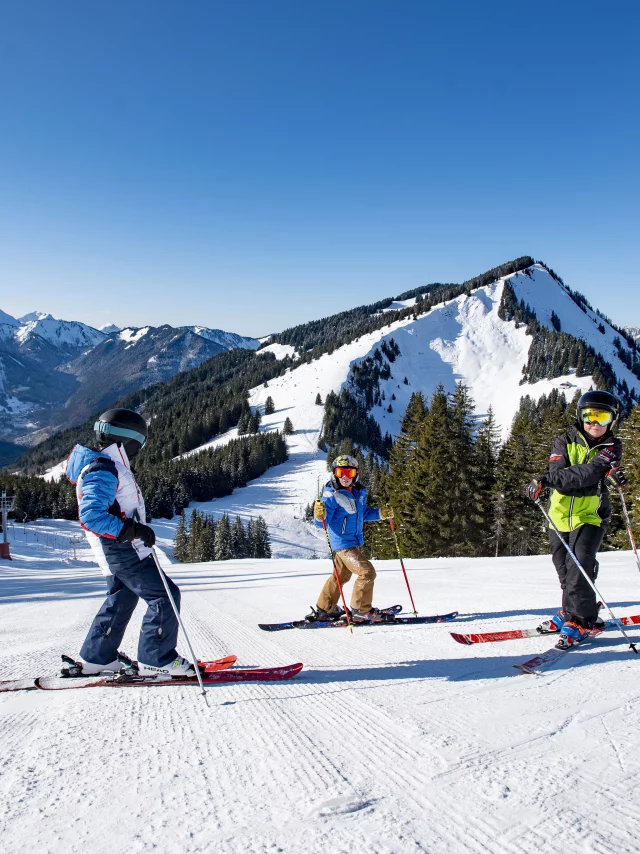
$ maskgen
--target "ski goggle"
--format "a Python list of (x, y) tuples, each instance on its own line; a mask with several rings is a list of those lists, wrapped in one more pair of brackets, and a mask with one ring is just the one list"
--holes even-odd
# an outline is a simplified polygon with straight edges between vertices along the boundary
[(595, 423), (601, 426), (606, 426), (612, 423), (614, 415), (610, 411), (586, 408), (581, 411), (581, 418), (584, 423)]
[(351, 467), (343, 467), (339, 466), (334, 469), (335, 476), (339, 479), (346, 477), (351, 479), (355, 478), (358, 472), (357, 468)]
[(98, 421), (94, 425), (94, 431), (116, 437), (126, 439), (134, 439), (140, 443), (140, 450), (144, 447), (148, 438), (137, 431), (119, 427), (104, 422)]

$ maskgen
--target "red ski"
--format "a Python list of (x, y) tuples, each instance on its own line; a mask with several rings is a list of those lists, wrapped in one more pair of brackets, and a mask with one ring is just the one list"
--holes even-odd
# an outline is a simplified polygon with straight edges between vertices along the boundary
[[(43, 677), (35, 679), (35, 686), (42, 690), (63, 690), (102, 687), (151, 687), (186, 685), (199, 685), (197, 677), (177, 678), (166, 680), (136, 676), (122, 676), (115, 674), (110, 676), (101, 676), (81, 678)], [(229, 669), (216, 672), (207, 672), (201, 676), (204, 686), (222, 683), (272, 681), (279, 681), (291, 678), (301, 671), (303, 667), (302, 662), (281, 667), (242, 669)]]
[[(234, 654), (215, 660), (199, 662), (199, 666), (204, 673), (211, 673), (225, 670), (233, 666), (238, 658)], [(0, 681), (0, 692), (36, 689), (37, 687), (35, 678), (24, 678), (15, 680)], [(85, 677), (70, 677), (83, 680), (90, 679), (93, 677), (83, 676)], [(105, 677), (98, 674), (99, 679)], [(50, 677), (55, 679), (64, 677)], [(69, 677), (65, 677), (65, 681), (68, 681)]]
[[(457, 633), (450, 633), (453, 639), (459, 643), (469, 645), (478, 643), (497, 642), (522, 638), (539, 637), (560, 634), (557, 632), (538, 632), (537, 629), (516, 629), (496, 632), (476, 633), (463, 634)], [(625, 626), (640, 625), (640, 615), (620, 618), (620, 623)], [(605, 631), (616, 627), (616, 622), (612, 620), (606, 620), (604, 627)]]

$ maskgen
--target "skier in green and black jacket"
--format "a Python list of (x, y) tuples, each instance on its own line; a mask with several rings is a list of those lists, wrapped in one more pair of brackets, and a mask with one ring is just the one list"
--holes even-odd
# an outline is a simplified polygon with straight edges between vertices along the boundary
[(549, 515), (561, 535), (550, 529), (549, 536), (552, 557), (562, 588), (562, 609), (552, 618), (542, 623), (538, 630), (543, 633), (560, 632), (557, 647), (566, 649), (586, 638), (590, 629), (598, 625), (598, 605), (594, 590), (587, 582), (560, 539), (569, 545), (591, 579), (595, 580), (598, 569), (597, 553), (605, 536), (611, 514), (609, 487), (619, 487), (627, 481), (621, 464), (623, 443), (614, 434), (620, 415), (620, 403), (614, 395), (603, 391), (590, 391), (579, 397), (576, 424), (555, 440), (549, 462), (549, 471), (533, 480), (525, 489), (525, 496), (537, 501), (543, 488), (551, 487)]

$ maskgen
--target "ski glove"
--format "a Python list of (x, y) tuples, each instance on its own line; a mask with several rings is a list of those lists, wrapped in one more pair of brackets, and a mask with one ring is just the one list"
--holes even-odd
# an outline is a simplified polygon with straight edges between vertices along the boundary
[(324, 503), (321, 500), (317, 499), (314, 504), (314, 518), (319, 521), (325, 520), (326, 516), (326, 511)]
[(606, 481), (608, 485), (616, 489), (622, 487), (627, 481), (625, 471), (622, 466), (614, 466), (607, 472)]
[(390, 520), (394, 518), (394, 514), (393, 509), (388, 504), (380, 508), (380, 512), (381, 520)]
[(124, 521), (123, 527), (118, 537), (118, 542), (131, 542), (135, 539), (140, 539), (147, 548), (154, 546), (156, 541), (155, 534), (152, 528), (136, 521), (133, 519), (129, 518)]
[(524, 489), (524, 493), (525, 497), (533, 501), (537, 501), (539, 498), (542, 491), (547, 484), (546, 481), (546, 475), (542, 475), (539, 477), (535, 477)]
[(614, 448), (610, 447), (605, 447), (595, 457), (594, 461), (600, 461), (605, 463), (611, 466), (615, 466), (619, 464), (619, 460)]

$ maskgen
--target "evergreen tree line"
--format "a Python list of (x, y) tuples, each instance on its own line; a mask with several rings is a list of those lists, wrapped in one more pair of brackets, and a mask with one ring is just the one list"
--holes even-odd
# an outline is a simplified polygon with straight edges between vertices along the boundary
[(0, 474), (0, 491), (6, 491), (7, 495), (16, 495), (15, 510), (10, 514), (18, 521), (32, 521), (39, 518), (60, 518), (70, 520), (77, 520), (78, 514), (75, 487), (64, 478), (57, 482), (53, 481), (48, 482), (38, 477), (26, 477)]
[[(138, 464), (140, 468), (152, 468), (156, 465), (198, 447), (251, 416), (247, 395), (250, 389), (283, 374), (294, 363), (287, 359), (277, 361), (271, 352), (257, 356), (254, 351), (236, 349), (213, 357), (198, 367), (180, 374), (166, 382), (148, 387), (111, 404), (111, 408), (121, 407), (139, 410), (150, 425), (148, 442)], [(96, 413), (82, 425), (59, 432), (22, 455), (12, 466), (12, 470), (24, 474), (40, 474), (66, 457), (77, 442), (91, 446), (94, 441), (93, 424), (100, 413)]]
[(286, 440), (278, 431), (247, 436), (233, 440), (220, 447), (209, 449), (159, 465), (152, 469), (141, 469), (136, 475), (145, 499), (148, 518), (171, 518), (182, 511), (192, 500), (202, 502), (231, 494), (235, 488), (242, 487), (265, 472), (268, 468), (285, 462), (288, 458)]
[[(191, 500), (205, 501), (231, 494), (234, 489), (261, 475), (269, 468), (287, 460), (286, 441), (278, 431), (248, 436), (234, 440), (221, 447), (207, 450), (157, 466), (153, 470), (143, 469), (135, 473), (145, 499), (148, 521), (157, 518), (171, 518), (185, 508)], [(0, 475), (0, 488), (10, 495), (16, 495), (16, 506), (12, 515), (17, 519), (56, 518), (77, 519), (78, 515), (75, 487), (63, 477), (57, 482), (48, 482), (38, 477), (28, 476)]]
[(380, 380), (386, 381), (392, 377), (390, 363), (393, 363), (400, 353), (400, 348), (392, 337), (389, 342), (383, 341), (380, 349), (376, 347), (372, 356), (366, 358), (352, 366), (347, 384), (353, 391), (355, 396), (369, 410), (375, 405), (382, 406), (382, 402), (385, 398), (380, 389)]
[(271, 558), (270, 540), (266, 523), (262, 516), (249, 520), (245, 526), (238, 515), (232, 525), (228, 515), (224, 514), (217, 520), (210, 515), (194, 509), (190, 514), (188, 526), (184, 511), (180, 514), (174, 542), (174, 552), (176, 560), (180, 562), (200, 562), (247, 558)]
[(369, 414), (367, 406), (358, 400), (345, 388), (338, 394), (331, 392), (325, 398), (325, 412), (322, 433), (317, 446), (322, 450), (326, 450), (327, 446), (332, 446), (345, 439), (350, 439), (353, 443), (365, 446), (380, 456), (386, 457), (392, 445), (392, 438), (388, 433), (383, 436), (380, 428), (374, 417)]

